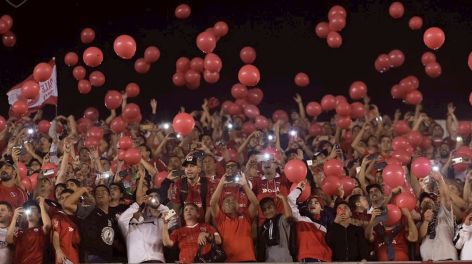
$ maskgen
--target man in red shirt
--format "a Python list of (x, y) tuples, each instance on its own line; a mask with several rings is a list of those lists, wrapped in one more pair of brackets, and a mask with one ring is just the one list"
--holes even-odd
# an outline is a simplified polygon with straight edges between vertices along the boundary
[[(48, 238), (51, 225), (51, 222), (46, 209), (44, 199), (43, 197), (38, 197), (39, 205), (35, 202), (27, 202), (24, 207), (19, 207), (15, 209), (12, 221), (8, 229), (6, 239), (7, 243), (15, 245), (15, 250), (14, 263), (18, 264), (43, 263), (44, 253)], [(27, 225), (27, 229), (20, 229), (15, 232), (17, 220), (20, 216), (20, 214), (26, 217)], [(40, 225), (41, 221), (44, 222), (42, 226)]]
[(1, 179), (0, 188), (0, 200), (8, 202), (14, 209), (21, 206), (25, 203), (27, 199), (27, 195), (25, 191), (20, 187), (20, 182), (17, 173), (14, 168), (13, 164), (8, 161), (3, 161), (5, 162), (0, 163), (0, 181)]
[[(52, 219), (53, 231), (52, 241), (56, 255), (56, 264), (61, 264), (67, 259), (75, 264), (79, 262), (79, 253), (80, 237), (78, 228), (76, 224), (71, 217), (74, 213), (63, 210), (56, 212)], [(74, 192), (70, 189), (66, 189), (61, 192), (58, 202), (64, 209), (64, 200)]]
[(213, 238), (216, 244), (221, 244), (221, 238), (217, 231), (211, 226), (207, 224), (197, 222), (200, 217), (199, 212), (199, 207), (192, 203), (187, 203), (184, 207), (183, 213), (185, 224), (185, 226), (178, 229), (173, 232), (172, 235), (169, 235), (168, 225), (169, 219), (165, 219), (162, 231), (163, 246), (171, 247), (177, 244), (180, 250), (179, 259), (180, 263), (190, 263), (194, 262), (194, 259), (200, 246), (203, 246), (201, 254), (206, 254), (210, 249), (209, 243)]

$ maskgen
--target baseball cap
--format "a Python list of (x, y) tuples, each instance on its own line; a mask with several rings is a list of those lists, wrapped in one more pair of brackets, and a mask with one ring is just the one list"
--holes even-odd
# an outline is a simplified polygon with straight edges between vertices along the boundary
[(188, 155), (185, 159), (182, 164), (183, 167), (185, 167), (190, 164), (195, 165), (197, 165), (198, 159), (196, 156), (192, 155)]

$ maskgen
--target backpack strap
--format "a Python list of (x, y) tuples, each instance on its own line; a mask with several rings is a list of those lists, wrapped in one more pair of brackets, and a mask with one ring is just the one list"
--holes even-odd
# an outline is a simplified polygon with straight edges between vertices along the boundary
[(205, 177), (200, 177), (200, 193), (201, 197), (202, 205), (203, 210), (206, 211), (206, 199), (208, 191), (208, 179)]
[(184, 204), (186, 199), (187, 199), (188, 193), (188, 181), (187, 177), (183, 177), (182, 179), (181, 177), (181, 186), (179, 195), (180, 201), (180, 202), (182, 205)]

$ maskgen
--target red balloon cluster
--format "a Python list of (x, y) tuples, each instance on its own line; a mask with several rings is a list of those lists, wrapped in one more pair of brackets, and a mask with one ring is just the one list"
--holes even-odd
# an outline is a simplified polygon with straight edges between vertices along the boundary
[(460, 136), (464, 138), (468, 137), (472, 132), (472, 125), (470, 121), (460, 121), (458, 126), (458, 130), (457, 131)]
[(243, 113), (248, 117), (254, 119), (260, 115), (258, 107), (257, 107), (261, 102), (263, 98), (263, 93), (261, 89), (257, 88), (247, 89), (247, 87), (241, 83), (237, 83), (232, 86), (231, 90), (231, 94), (235, 100), (234, 102), (229, 101), (225, 101), (222, 107), (224, 112), (233, 115), (239, 115)]
[(5, 47), (9, 48), (13, 47), (16, 43), (16, 35), (11, 31), (13, 24), (13, 20), (11, 16), (6, 14), (0, 17), (0, 34), (2, 38), (2, 42)]
[(432, 52), (428, 51), (423, 54), (421, 58), (421, 63), (422, 61), (423, 66), (425, 66), (425, 72), (428, 76), (432, 78), (436, 78), (440, 76), (442, 72), (442, 70), (441, 66), (436, 60), (436, 55)]
[(405, 56), (403, 52), (401, 50), (395, 49), (391, 51), (387, 54), (380, 54), (374, 62), (374, 67), (378, 72), (383, 73), (387, 71), (391, 68), (396, 68), (402, 66), (405, 60)]
[(422, 102), (423, 98), (422, 93), (418, 90), (419, 86), (419, 79), (415, 76), (411, 75), (402, 79), (399, 84), (392, 86), (391, 90), (391, 94), (394, 99), (403, 99), (406, 104), (412, 105), (416, 105)]
[[(134, 64), (134, 68), (136, 72), (140, 74), (144, 74), (148, 73), (151, 68), (151, 65), (159, 60), (160, 56), (160, 50), (155, 46), (151, 46), (147, 47), (144, 53), (144, 56), (137, 59), (136, 60)], [(134, 55), (134, 51), (133, 54), (131, 57)], [(135, 51), (136, 47), (134, 50)]]
[(199, 49), (204, 53), (212, 53), (213, 51), (216, 47), (217, 42), (219, 39), (227, 34), (229, 30), (229, 28), (226, 22), (222, 21), (217, 21), (212, 28), (208, 28), (204, 31), (198, 34), (196, 38), (196, 44)]
[(286, 111), (284, 110), (279, 109), (275, 111), (274, 110), (272, 117), (273, 122), (281, 121), (283, 123), (287, 123), (289, 121), (289, 117)]
[(327, 45), (332, 48), (339, 48), (342, 44), (342, 36), (338, 33), (345, 28), (346, 24), (347, 14), (346, 9), (339, 5), (335, 5), (328, 11), (328, 15), (329, 23), (323, 21), (318, 23), (315, 28), (315, 34), (320, 38), (326, 38)]

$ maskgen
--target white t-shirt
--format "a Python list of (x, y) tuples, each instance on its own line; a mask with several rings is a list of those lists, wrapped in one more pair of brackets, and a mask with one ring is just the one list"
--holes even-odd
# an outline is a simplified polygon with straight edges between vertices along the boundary
[(4, 228), (0, 228), (0, 264), (8, 264), (12, 263), (12, 251), (5, 240), (6, 240), (7, 231), (8, 227)]

